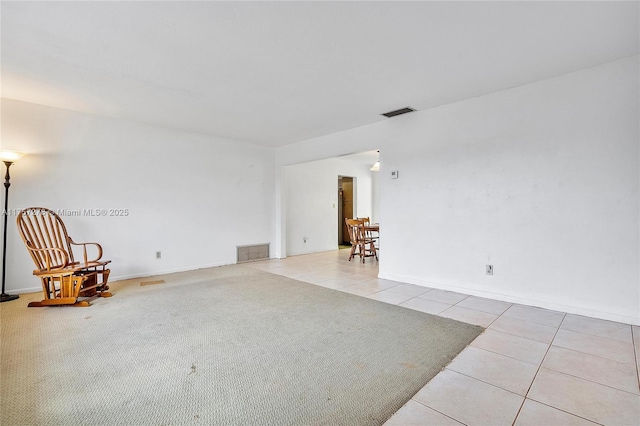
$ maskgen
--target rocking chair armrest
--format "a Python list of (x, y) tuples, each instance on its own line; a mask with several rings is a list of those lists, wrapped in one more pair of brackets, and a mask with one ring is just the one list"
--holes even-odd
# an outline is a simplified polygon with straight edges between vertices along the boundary
[[(84, 263), (86, 264), (90, 262), (96, 262), (100, 260), (102, 256), (103, 252), (101, 245), (98, 243), (93, 242), (89, 242), (77, 243), (72, 240), (71, 237), (68, 237), (69, 243), (73, 245), (82, 246), (83, 246), (83, 251)], [(97, 247), (98, 253), (97, 257), (96, 258), (92, 260), (88, 260), (87, 257), (87, 245), (93, 245)]]
[(46, 257), (46, 270), (49, 271), (51, 270), (52, 261), (50, 251), (54, 250), (60, 252), (63, 258), (64, 262), (64, 266), (69, 265), (69, 259), (68, 255), (66, 251), (62, 249), (54, 247), (50, 248), (44, 248), (40, 249), (32, 247), (31, 244), (27, 244), (28, 250), (36, 252), (44, 252)]

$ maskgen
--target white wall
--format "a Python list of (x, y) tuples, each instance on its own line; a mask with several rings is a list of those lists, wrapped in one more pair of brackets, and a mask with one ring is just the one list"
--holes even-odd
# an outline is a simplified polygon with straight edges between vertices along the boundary
[[(338, 175), (355, 177), (355, 194), (354, 215), (362, 217), (370, 217), (372, 212), (372, 178), (370, 169), (371, 165), (364, 165), (350, 161), (345, 158), (336, 158), (283, 167), (283, 184), (287, 191), (286, 216), (286, 255), (293, 255), (338, 249)], [(302, 241), (307, 236), (307, 242)]]
[[(2, 99), (2, 148), (24, 151), (30, 153), (11, 168), (10, 208), (41, 206), (57, 209), (121, 208), (130, 210), (128, 217), (64, 217), (70, 236), (77, 241), (97, 241), (103, 245), (105, 257), (112, 260), (112, 279), (236, 263), (236, 245), (272, 242), (274, 227), (274, 149), (245, 143), (210, 137), (164, 128), (105, 118), (11, 100)], [(39, 281), (31, 275), (33, 264), (21, 241), (12, 214), (9, 218), (7, 261), (7, 290), (14, 292), (40, 288)], [(156, 250), (162, 251), (162, 260), (155, 260)]]
[[(380, 261), (380, 277), (615, 320), (640, 324), (640, 181), (638, 55), (570, 74), (353, 129), (276, 150), (276, 164), (286, 164), (380, 147), (381, 235), (384, 240), (384, 254)], [(485, 264), (494, 264), (495, 276), (485, 276)], [(400, 178), (392, 181), (387, 172), (398, 169)]]
[(380, 172), (373, 172), (371, 176), (372, 178), (372, 211), (370, 219), (371, 219), (371, 223), (379, 223), (380, 219)]

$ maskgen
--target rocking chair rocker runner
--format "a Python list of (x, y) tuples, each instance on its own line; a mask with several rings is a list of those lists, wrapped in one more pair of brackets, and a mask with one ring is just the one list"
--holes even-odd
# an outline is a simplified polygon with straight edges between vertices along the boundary
[[(60, 217), (51, 210), (39, 207), (31, 207), (21, 211), (17, 218), (17, 223), (20, 234), (36, 266), (33, 274), (40, 278), (42, 283), (44, 296), (42, 301), (29, 303), (28, 307), (37, 307), (55, 305), (89, 306), (91, 301), (98, 297), (111, 297), (107, 283), (110, 270), (105, 268), (111, 260), (100, 260), (102, 256), (102, 247), (96, 243), (76, 243), (68, 236), (66, 228)], [(82, 246), (83, 261), (75, 261), (72, 246)], [(97, 250), (97, 255), (95, 259), (88, 259), (87, 246), (94, 246)]]

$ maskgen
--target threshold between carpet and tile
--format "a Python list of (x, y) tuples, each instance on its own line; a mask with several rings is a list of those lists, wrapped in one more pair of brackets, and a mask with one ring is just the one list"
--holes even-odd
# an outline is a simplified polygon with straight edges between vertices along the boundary
[(640, 327), (450, 292), (380, 279), (375, 262), (359, 263), (347, 262), (348, 250), (327, 252), (256, 263), (250, 266), (337, 290), (483, 326), (488, 329), (389, 420), (388, 425), (437, 425), (441, 424), (494, 425), (630, 425), (637, 426), (640, 418)]

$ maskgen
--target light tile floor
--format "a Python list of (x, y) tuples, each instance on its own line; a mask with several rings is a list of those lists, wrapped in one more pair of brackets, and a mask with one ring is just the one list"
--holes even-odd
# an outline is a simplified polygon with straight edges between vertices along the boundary
[(285, 259), (247, 263), (251, 267), (329, 288), (421, 311), (484, 326), (486, 330), (389, 420), (387, 425), (614, 425), (640, 425), (640, 327), (525, 306), (377, 278), (378, 264), (368, 258), (365, 264), (348, 260), (348, 249), (307, 255), (293, 256)]

